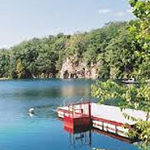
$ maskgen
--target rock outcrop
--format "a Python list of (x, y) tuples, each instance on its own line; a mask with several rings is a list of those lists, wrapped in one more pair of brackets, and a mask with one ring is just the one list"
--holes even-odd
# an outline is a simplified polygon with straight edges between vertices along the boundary
[(91, 63), (90, 67), (88, 67), (86, 63), (82, 62), (74, 62), (73, 59), (74, 61), (73, 57), (69, 57), (71, 58), (67, 58), (65, 62), (62, 64), (62, 68), (60, 72), (60, 78), (63, 79), (78, 78), (89, 78), (94, 79), (98, 78), (98, 68), (97, 64)]

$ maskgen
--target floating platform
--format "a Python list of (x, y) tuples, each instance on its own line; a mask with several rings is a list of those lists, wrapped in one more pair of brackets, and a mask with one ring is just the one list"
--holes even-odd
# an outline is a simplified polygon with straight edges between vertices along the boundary
[(120, 108), (115, 106), (101, 105), (94, 103), (86, 102), (88, 103), (77, 103), (75, 104), (62, 107), (58, 107), (57, 113), (58, 111), (58, 117), (63, 119), (64, 121), (64, 129), (71, 133), (74, 133), (76, 129), (84, 129), (86, 130), (88, 128), (95, 129), (109, 133), (120, 136), (126, 138), (128, 138), (127, 132), (134, 127), (134, 126), (136, 122), (131, 120), (126, 119), (123, 114), (127, 114), (133, 117), (137, 117), (135, 118), (141, 120), (146, 120), (146, 113), (142, 111), (135, 110), (129, 109), (124, 109), (122, 112)]

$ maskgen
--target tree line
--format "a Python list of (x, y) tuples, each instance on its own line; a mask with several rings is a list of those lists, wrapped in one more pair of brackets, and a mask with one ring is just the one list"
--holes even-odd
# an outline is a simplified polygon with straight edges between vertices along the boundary
[[(135, 39), (135, 31), (133, 26), (138, 24), (137, 20), (127, 22), (111, 22), (107, 23), (104, 27), (87, 32), (81, 33), (76, 33), (72, 35), (66, 35), (60, 32), (58, 35), (54, 36), (51, 35), (42, 39), (34, 38), (31, 40), (23, 42), (15, 46), (8, 49), (0, 49), (0, 78), (44, 78), (59, 77), (59, 73), (61, 69), (62, 65), (64, 61), (67, 57), (74, 56), (74, 63), (78, 63), (81, 61), (86, 63), (88, 68), (92, 62), (98, 64), (99, 78), (112, 78), (116, 79), (129, 78), (132, 76), (136, 78), (140, 78), (145, 76), (149, 79), (150, 74), (148, 74), (150, 70), (148, 65), (150, 61), (142, 56), (140, 56), (142, 52), (147, 56), (147, 51), (142, 51), (142, 46)], [(138, 71), (141, 67), (141, 72)]]

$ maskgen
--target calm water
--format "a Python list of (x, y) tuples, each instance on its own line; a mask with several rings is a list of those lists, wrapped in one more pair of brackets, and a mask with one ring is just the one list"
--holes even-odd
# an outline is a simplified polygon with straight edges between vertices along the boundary
[[(92, 143), (90, 147), (85, 143), (78, 140), (74, 140), (74, 144), (72, 144), (71, 140), (73, 137), (63, 130), (63, 123), (57, 119), (56, 110), (57, 106), (69, 103), (72, 101), (76, 101), (82, 98), (87, 99), (89, 98), (89, 94), (91, 81), (85, 80), (48, 80), (18, 80), (16, 81), (0, 81), (0, 150), (90, 150), (96, 147), (100, 148), (104, 148), (114, 150), (137, 150), (136, 146), (99, 134), (91, 133), (91, 141)], [(27, 110), (31, 107), (35, 107), (35, 116), (30, 117)]]

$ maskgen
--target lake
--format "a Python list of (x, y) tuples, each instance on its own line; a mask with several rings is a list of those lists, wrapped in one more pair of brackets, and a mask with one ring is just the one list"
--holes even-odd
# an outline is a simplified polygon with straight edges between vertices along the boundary
[[(91, 80), (65, 80), (51, 79), (49, 80), (20, 80), (4, 81), (0, 81), (0, 150), (90, 150), (93, 148), (100, 148), (112, 150), (139, 150), (136, 146), (104, 135), (91, 132), (90, 135), (91, 145), (89, 145), (85, 142), (78, 139), (66, 132), (63, 128), (63, 122), (57, 118), (56, 109), (59, 106), (72, 103), (82, 99), (83, 102), (86, 99), (90, 99), (90, 86), (92, 82)], [(27, 110), (31, 107), (35, 107), (35, 115), (30, 117)], [(87, 136), (89, 135), (87, 132)]]

